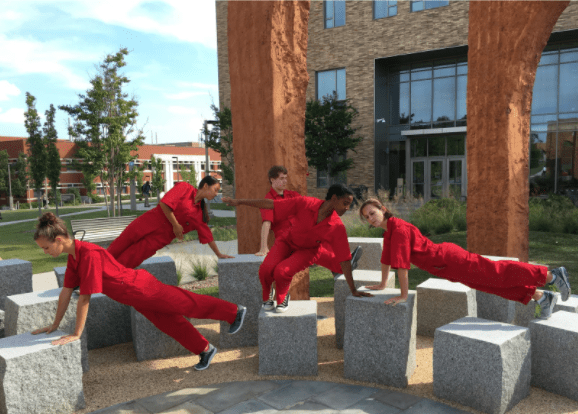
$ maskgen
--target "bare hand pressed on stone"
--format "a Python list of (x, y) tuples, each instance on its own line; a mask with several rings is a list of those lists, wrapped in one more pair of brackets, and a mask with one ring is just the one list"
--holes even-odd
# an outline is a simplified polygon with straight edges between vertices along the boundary
[(405, 303), (407, 300), (408, 299), (401, 296), (396, 296), (398, 297), (391, 298), (383, 302), (386, 304), (392, 304), (392, 306), (394, 306), (400, 303)]

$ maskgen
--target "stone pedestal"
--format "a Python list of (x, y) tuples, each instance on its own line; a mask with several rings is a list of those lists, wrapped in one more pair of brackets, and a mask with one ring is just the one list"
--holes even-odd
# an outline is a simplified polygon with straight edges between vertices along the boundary
[(28, 261), (17, 259), (9, 259), (5, 260), (0, 260), (0, 310), (4, 310), (6, 297), (11, 295), (32, 292), (32, 264)]
[(570, 295), (570, 296), (566, 302), (562, 302), (559, 292), (554, 294), (558, 295), (558, 300), (556, 306), (555, 304), (554, 312), (561, 311), (566, 311), (572, 313), (578, 313), (578, 295)]
[[(408, 382), (416, 367), (416, 292), (410, 290), (407, 302), (398, 304), (394, 306), (384, 304), (385, 300), (401, 295), (400, 289), (385, 289), (381, 291), (371, 291), (375, 296), (361, 298), (350, 296), (346, 299), (345, 334), (344, 343), (344, 374), (345, 378), (403, 388), (407, 387)], [(362, 287), (359, 291), (369, 291)]]
[(66, 266), (62, 267), (57, 267), (53, 268), (57, 281), (59, 287), (62, 288), (63, 286), (64, 278), (66, 270)]
[(318, 369), (317, 346), (317, 301), (290, 301), (289, 307), (286, 312), (282, 313), (261, 310), (259, 314), (259, 375), (281, 375), (304, 376), (317, 375)]
[(176, 266), (173, 260), (170, 256), (160, 256), (158, 257), (152, 257), (144, 261), (137, 269), (143, 269), (147, 271), (157, 278), (161, 282), (169, 285), (178, 286), (178, 279), (176, 271)]
[(526, 328), (478, 318), (466, 317), (439, 328), (435, 332), (433, 359), (434, 378), (433, 383), (434, 393), (437, 397), (457, 402), (485, 413), (504, 413), (512, 408), (530, 393), (531, 359), (530, 330)]
[(107, 296), (102, 294), (93, 294), (91, 298), (85, 329), (87, 333), (87, 348), (88, 350), (106, 347), (122, 343), (131, 342), (132, 338), (130, 307), (115, 301)]
[(357, 237), (349, 237), (348, 240), (351, 253), (357, 246), (361, 246), (363, 250), (363, 254), (359, 260), (357, 270), (368, 270), (381, 271), (381, 261), (380, 263), (383, 247), (383, 238)]

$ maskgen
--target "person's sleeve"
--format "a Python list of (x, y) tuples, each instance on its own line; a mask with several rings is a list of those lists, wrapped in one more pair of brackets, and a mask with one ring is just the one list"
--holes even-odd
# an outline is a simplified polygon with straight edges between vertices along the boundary
[[(273, 222), (274, 220), (274, 210), (272, 209), (260, 209), (261, 216), (262, 218), (262, 222), (267, 221)], [(268, 192), (265, 197), (267, 199), (273, 199), (269, 192)]]
[(391, 265), (391, 259), (390, 261), (391, 256), (390, 251), (390, 244), (384, 241), (383, 246), (382, 254), (380, 262), (385, 265)]
[(171, 208), (174, 211), (182, 201), (182, 199), (186, 192), (186, 183), (182, 182), (183, 183), (178, 183), (170, 190), (169, 190), (161, 200), (165, 204)]
[(274, 221), (282, 221), (287, 219), (292, 216), (296, 215), (298, 210), (305, 207), (305, 204), (302, 198), (291, 198), (293, 199), (275, 200), (274, 203)]
[(87, 295), (99, 293), (102, 293), (102, 284), (104, 261), (104, 254), (97, 251), (91, 251), (83, 257), (78, 267), (78, 271), (80, 278), (80, 295)]
[(342, 262), (350, 260), (352, 258), (346, 231), (345, 227), (342, 225), (338, 225), (334, 232), (333, 240), (331, 244), (333, 251), (338, 262)]
[(211, 230), (205, 222), (201, 222), (197, 230), (199, 241), (201, 244), (205, 244), (209, 243), (214, 240)]
[(79, 286), (79, 280), (78, 273), (69, 266), (67, 266), (65, 273), (63, 284), (63, 287), (73, 289)]
[(408, 226), (400, 226), (394, 230), (391, 238), (390, 257), (390, 263), (392, 268), (396, 269), (400, 268), (405, 269), (410, 269), (411, 265), (410, 261), (411, 247), (411, 232)]

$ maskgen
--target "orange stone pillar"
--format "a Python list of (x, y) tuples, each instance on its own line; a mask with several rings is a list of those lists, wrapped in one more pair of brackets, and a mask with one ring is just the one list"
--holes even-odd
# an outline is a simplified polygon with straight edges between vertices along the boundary
[(516, 257), (523, 261), (528, 262), (529, 234), (528, 218), (529, 176), (529, 132), (532, 94), (536, 71), (541, 55), (556, 22), (570, 1), (470, 1), (469, 13), (467, 109), (467, 163), (468, 185), (467, 216), (468, 233), (467, 237), (468, 251), (499, 256)]
[[(233, 146), (235, 162), (236, 198), (263, 198), (270, 188), (267, 173), (272, 165), (284, 165), (289, 171), (289, 188), (306, 196), (307, 161), (305, 154), (304, 133), (306, 94), (308, 78), (306, 58), (310, 1), (229, 1), (228, 6), (228, 44), (231, 91), (231, 107), (234, 136)], [(261, 217), (257, 209), (242, 206), (237, 208), (238, 250), (240, 254), (256, 253), (260, 246)], [(309, 283), (308, 270), (295, 276), (291, 291), (293, 299), (309, 299)]]

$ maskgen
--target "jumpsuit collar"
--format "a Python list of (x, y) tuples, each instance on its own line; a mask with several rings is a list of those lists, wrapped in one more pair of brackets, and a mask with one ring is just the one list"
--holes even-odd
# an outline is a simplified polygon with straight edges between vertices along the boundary
[(335, 212), (335, 210), (330, 213), (327, 217), (318, 223), (317, 220), (318, 220), (319, 212), (320, 208), (324, 201), (325, 200), (322, 200), (316, 199), (315, 203), (313, 203), (307, 207), (310, 209), (308, 210), (312, 211), (314, 218), (315, 225), (320, 225), (324, 222), (327, 221), (328, 226), (332, 226), (334, 225), (333, 220), (333, 216)]

